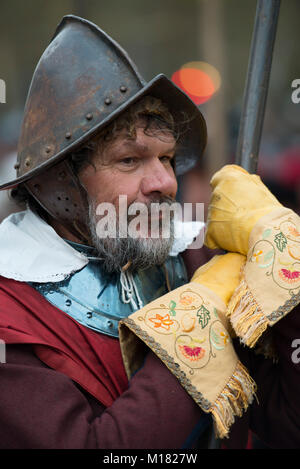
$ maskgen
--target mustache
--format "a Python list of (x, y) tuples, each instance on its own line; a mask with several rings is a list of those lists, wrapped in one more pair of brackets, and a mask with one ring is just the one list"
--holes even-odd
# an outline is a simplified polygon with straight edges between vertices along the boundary
[(169, 196), (152, 196), (146, 201), (140, 202), (140, 201), (136, 199), (128, 205), (128, 208), (134, 204), (142, 204), (146, 206), (144, 207), (151, 208), (152, 203), (153, 204), (161, 204), (166, 203), (170, 205), (176, 202), (176, 199), (173, 198)]
[(176, 200), (176, 199), (170, 196), (152, 196), (150, 199), (149, 204), (154, 203), (163, 203), (165, 202), (171, 204), (177, 201)]
[[(140, 202), (136, 200), (129, 204), (127, 208), (128, 215), (127, 216), (128, 222), (129, 222), (136, 217), (137, 213), (142, 213), (150, 218), (152, 217), (156, 218), (160, 212), (162, 215), (164, 207), (169, 207), (173, 205), (171, 204), (177, 203), (175, 199), (169, 196), (152, 196), (148, 201), (144, 202)], [(136, 209), (135, 213), (131, 215), (130, 210), (135, 208)], [(142, 205), (142, 209), (139, 210), (140, 205)], [(173, 214), (171, 214), (171, 218), (173, 218)]]
[[(127, 200), (127, 196), (119, 195), (119, 205), (117, 201), (113, 203), (102, 202), (97, 206), (94, 200), (89, 200), (89, 222), (92, 218), (97, 223), (103, 220), (107, 223), (118, 228), (122, 227), (126, 232), (131, 221), (138, 217), (145, 224), (147, 219), (153, 227), (152, 223), (162, 225), (173, 223), (178, 202), (172, 196), (158, 194), (154, 194), (145, 201), (140, 201), (136, 199), (129, 204)], [(106, 227), (105, 223), (102, 227)]]

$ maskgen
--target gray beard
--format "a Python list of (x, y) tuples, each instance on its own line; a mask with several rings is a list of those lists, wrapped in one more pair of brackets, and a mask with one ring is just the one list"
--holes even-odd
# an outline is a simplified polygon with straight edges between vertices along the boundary
[(126, 238), (119, 238), (117, 226), (117, 237), (113, 238), (101, 238), (97, 235), (96, 228), (97, 224), (95, 207), (93, 203), (89, 203), (89, 227), (92, 243), (102, 261), (102, 265), (104, 270), (109, 273), (118, 272), (126, 265), (130, 262), (128, 269), (132, 272), (140, 269), (144, 270), (157, 265), (162, 265), (166, 260), (173, 244), (174, 238), (174, 220), (170, 219), (170, 237), (166, 238), (161, 237), (157, 238), (133, 238), (128, 234)]

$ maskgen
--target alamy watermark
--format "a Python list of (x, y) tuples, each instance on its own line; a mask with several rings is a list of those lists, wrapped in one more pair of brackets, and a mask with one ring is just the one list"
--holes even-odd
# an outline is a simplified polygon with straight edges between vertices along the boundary
[(99, 219), (96, 225), (96, 231), (97, 235), (100, 239), (109, 238), (125, 238), (130, 237), (135, 239), (142, 238), (170, 238), (179, 239), (191, 237), (194, 229), (191, 225), (190, 221), (199, 222), (199, 227), (198, 231), (194, 237), (194, 241), (189, 245), (189, 249), (197, 249), (203, 246), (204, 231), (200, 226), (204, 227), (204, 203), (187, 203), (181, 204), (178, 202), (154, 202), (148, 203), (134, 202), (128, 206), (126, 195), (119, 195), (118, 204), (114, 204), (107, 202), (100, 203), (96, 209), (96, 214)]
[(293, 340), (291, 345), (293, 349), (294, 347), (295, 349), (291, 356), (292, 362), (296, 364), (300, 363), (300, 338), (299, 340), (298, 338)]
[(6, 84), (4, 80), (2, 79), (0, 79), (0, 103), (6, 103)]
[(295, 88), (291, 95), (291, 99), (294, 104), (296, 104), (300, 103), (300, 79), (294, 79), (292, 82), (291, 87), (294, 88)]

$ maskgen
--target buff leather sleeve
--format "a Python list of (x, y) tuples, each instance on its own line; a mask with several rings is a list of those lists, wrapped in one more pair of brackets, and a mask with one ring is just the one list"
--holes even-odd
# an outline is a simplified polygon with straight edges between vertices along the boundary
[(34, 355), (29, 345), (7, 345), (6, 363), (1, 364), (0, 397), (0, 446), (4, 449), (24, 448), (93, 449), (99, 448), (112, 449), (130, 449), (181, 448), (202, 420), (206, 425), (208, 419), (180, 385), (175, 378), (153, 354), (149, 353), (143, 366), (132, 379), (128, 388), (110, 407), (106, 409), (64, 374), (49, 368)]

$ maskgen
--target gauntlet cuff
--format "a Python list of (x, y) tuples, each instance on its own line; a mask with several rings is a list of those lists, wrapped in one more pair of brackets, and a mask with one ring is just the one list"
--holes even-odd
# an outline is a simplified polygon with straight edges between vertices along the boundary
[(272, 326), (286, 315), (300, 303), (300, 217), (291, 210), (284, 208), (278, 208), (261, 218), (252, 230), (249, 241), (249, 249), (241, 283), (235, 291), (228, 305), (227, 314), (230, 318), (232, 326), (235, 332), (247, 346), (253, 347), (268, 327)]
[(204, 412), (212, 414), (215, 426), (216, 436), (220, 438), (226, 437), (234, 420), (235, 416), (240, 416), (252, 401), (256, 386), (247, 371), (239, 361), (232, 344), (227, 329), (227, 320), (224, 313), (226, 309), (225, 305), (215, 293), (200, 284), (194, 283), (189, 283), (159, 298), (120, 322), (120, 341), (124, 364), (129, 378), (142, 364), (136, 359), (141, 356), (141, 348), (145, 343), (161, 360), (176, 377), (184, 388), (201, 408)]

